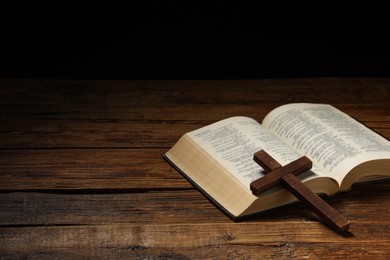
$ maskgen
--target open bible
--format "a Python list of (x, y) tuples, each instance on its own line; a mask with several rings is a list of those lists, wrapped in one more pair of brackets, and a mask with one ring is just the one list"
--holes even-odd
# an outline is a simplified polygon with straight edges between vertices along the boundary
[(313, 169), (298, 177), (315, 193), (331, 196), (350, 189), (354, 183), (371, 181), (390, 178), (390, 142), (386, 139), (331, 105), (320, 104), (296, 103), (280, 106), (268, 113), (261, 124), (252, 118), (238, 116), (225, 119), (185, 134), (179, 140), (169, 151), (163, 154), (164, 158), (219, 207), (233, 219), (240, 218), (291, 203), (298, 200), (283, 188), (276, 187), (258, 196), (253, 195), (250, 189), (250, 183), (263, 176), (263, 169), (253, 161), (253, 154), (260, 150), (264, 150), (283, 165), (293, 161), (304, 155), (313, 161)]

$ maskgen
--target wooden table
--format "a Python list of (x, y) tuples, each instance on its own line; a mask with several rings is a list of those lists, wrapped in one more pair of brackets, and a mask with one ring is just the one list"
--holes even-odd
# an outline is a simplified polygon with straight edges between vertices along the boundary
[(260, 120), (273, 108), (284, 103), (299, 102), (329, 103), (348, 113), (384, 136), (390, 139), (390, 78), (319, 78), (305, 79), (206, 81), (101, 81), (4, 79), (0, 81), (0, 150), (0, 258), (73, 258), (196, 259), (321, 258), (382, 259), (390, 256), (390, 182), (385, 182), (355, 187), (347, 196), (333, 199), (328, 202), (351, 221), (351, 236), (341, 236), (323, 225), (315, 215), (302, 205), (289, 206), (259, 215), (245, 222), (235, 223), (217, 209), (178, 173), (162, 159), (161, 154), (169, 149), (184, 133), (229, 116), (246, 115)]

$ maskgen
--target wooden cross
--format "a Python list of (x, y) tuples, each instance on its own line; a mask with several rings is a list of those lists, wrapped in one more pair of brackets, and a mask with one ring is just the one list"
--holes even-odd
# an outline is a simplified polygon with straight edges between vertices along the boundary
[(278, 162), (263, 150), (262, 150), (254, 154), (254, 160), (264, 169), (266, 174), (265, 176), (254, 181), (250, 184), (250, 188), (253, 194), (257, 196), (269, 189), (281, 183), (286, 188), (300, 200), (302, 201), (314, 212), (329, 226), (339, 233), (343, 233), (349, 229), (349, 221), (316, 194), (314, 193), (301, 182), (296, 176), (312, 168), (312, 162), (308, 158), (304, 156), (282, 167)]

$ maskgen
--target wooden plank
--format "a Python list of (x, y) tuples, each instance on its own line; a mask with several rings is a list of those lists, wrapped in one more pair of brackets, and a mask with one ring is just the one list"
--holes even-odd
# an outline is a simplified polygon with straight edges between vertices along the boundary
[[(212, 224), (130, 225), (69, 226), (47, 227), (34, 227), (0, 228), (0, 235), (2, 239), (0, 246), (1, 257), (17, 257), (32, 256), (42, 258), (58, 257), (63, 258), (83, 258), (87, 257), (112, 258), (126, 257), (139, 259), (152, 258), (187, 259), (222, 258), (310, 258), (333, 259), (339, 257), (350, 257), (356, 259), (370, 258), (385, 259), (390, 253), (388, 245), (390, 241), (389, 232), (382, 232), (390, 227), (390, 223), (376, 224), (363, 224), (356, 228), (350, 238), (335, 235), (333, 231), (324, 231), (322, 225), (315, 223), (307, 223), (285, 222), (284, 224), (269, 222), (268, 223)], [(262, 225), (267, 228), (261, 229)]]
[(10, 149), (0, 154), (0, 191), (37, 190), (78, 190), (83, 192), (97, 190), (140, 191), (144, 190), (177, 189), (192, 189), (191, 185), (172, 167), (162, 159), (161, 153), (166, 152), (166, 148), (118, 149), (110, 149)]
[(124, 148), (139, 147), (168, 147), (186, 132), (187, 132), (204, 125), (198, 124), (166, 124), (159, 122), (152, 123), (144, 122), (113, 122), (103, 121), (99, 122), (87, 120), (47, 120), (11, 119), (9, 120), (2, 120), (3, 124), (0, 139), (1, 148), (73, 148), (120, 147)]
[(71, 194), (31, 193), (0, 193), (0, 204), (2, 207), (0, 214), (0, 226), (27, 226), (70, 225), (84, 225), (114, 223), (164, 224), (189, 223), (196, 219), (198, 223), (207, 223), (232, 222), (229, 219), (196, 190), (188, 190), (186, 191), (162, 191), (156, 192), (134, 193), (94, 194)]
[[(2, 111), (1, 118), (12, 122), (11, 119), (35, 120), (39, 122), (45, 122), (45, 120), (63, 121), (65, 122), (73, 120), (77, 122), (104, 123), (162, 123), (168, 124), (177, 123), (206, 123), (232, 116), (239, 115), (249, 116), (261, 121), (266, 114), (276, 107), (288, 103), (286, 102), (275, 102), (271, 100), (258, 103), (248, 103), (243, 99), (231, 104), (218, 104), (218, 106), (212, 103), (203, 104), (177, 103), (154, 104), (148, 101), (144, 104), (136, 105), (129, 104), (123, 105), (114, 105), (102, 108), (93, 107), (100, 104), (83, 104), (73, 103), (65, 105), (60, 103), (56, 104), (0, 104), (0, 107)], [(390, 106), (390, 103), (362, 103), (356, 99), (356, 104), (338, 104), (334, 102), (329, 103), (361, 121), (390, 121), (390, 117), (387, 112)], [(5, 124), (1, 129), (7, 129)], [(319, 102), (324, 103), (321, 99)]]
[[(108, 105), (129, 103), (140, 104), (150, 101), (158, 103), (199, 103), (230, 104), (243, 99), (255, 103), (263, 101), (284, 102), (293, 102), (310, 99), (312, 103), (321, 100), (328, 103), (332, 101), (339, 103), (356, 103), (356, 96), (363, 103), (387, 103), (388, 91), (390, 80), (386, 78), (357, 78), (353, 79), (347, 78), (307, 78), (309, 79), (239, 80), (211, 80), (203, 81), (197, 80), (189, 81), (125, 81), (51, 80), (1, 80), (0, 84), (6, 90), (0, 90), (5, 100), (18, 100), (24, 103), (33, 102), (37, 104), (47, 103), (57, 104), (56, 100), (65, 103), (90, 104), (104, 103)], [(275, 91), (264, 92), (267, 88)], [(337, 96), (332, 93), (338, 91)], [(246, 92), (241, 90), (245, 88)]]
[[(114, 223), (164, 224), (185, 223), (231, 223), (233, 222), (220, 211), (197, 190), (178, 190), (166, 191), (162, 190), (153, 192), (80, 194), (76, 192), (72, 193), (56, 193), (22, 192), (0, 193), (0, 226), (6, 227), (21, 226), (74, 225), (88, 225)], [(374, 185), (367, 185), (355, 188), (348, 196), (335, 198), (328, 200), (329, 204), (351, 220), (351, 232), (362, 223), (374, 223), (379, 224), (389, 222), (390, 209), (386, 206), (390, 200), (390, 183), (379, 183)], [(312, 222), (322, 222), (319, 218), (302, 204), (294, 204), (257, 215), (243, 221), (260, 223), (267, 222), (281, 223), (295, 221), (304, 224)], [(383, 229), (383, 233), (390, 233)]]
[(27, 190), (65, 190), (69, 189), (84, 190), (109, 190), (113, 189), (126, 191), (133, 190), (168, 189), (191, 189), (192, 187), (180, 174), (164, 161), (161, 154), (168, 149), (110, 149), (16, 149), (3, 151), (0, 156), (0, 190), (6, 191)]

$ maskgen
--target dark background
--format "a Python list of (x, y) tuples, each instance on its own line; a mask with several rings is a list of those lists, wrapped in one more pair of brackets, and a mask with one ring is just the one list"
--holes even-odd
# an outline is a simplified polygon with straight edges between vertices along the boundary
[(344, 6), (334, 3), (298, 4), (291, 2), (273, 1), (273, 4), (264, 4), (259, 1), (237, 1), (233, 3), (222, 1), (128, 1), (126, 5), (119, 5), (108, 1), (96, 3), (92, 1), (78, 3), (52, 1), (45, 3), (23, 3), (1, 4), (1, 77), (108, 79), (214, 79), (337, 76), (389, 76), (389, 10), (385, 5), (363, 3)]

